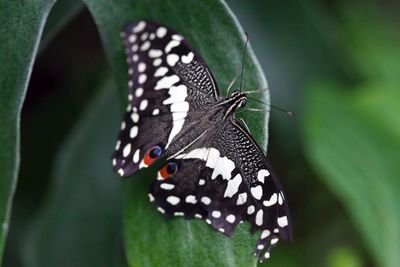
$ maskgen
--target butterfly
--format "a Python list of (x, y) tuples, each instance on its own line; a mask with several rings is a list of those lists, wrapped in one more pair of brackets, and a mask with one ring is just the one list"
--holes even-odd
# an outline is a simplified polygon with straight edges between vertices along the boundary
[(270, 257), (270, 251), (280, 239), (292, 239), (291, 224), (288, 205), (280, 183), (273, 171), (264, 153), (241, 122), (235, 118), (235, 111), (245, 106), (247, 100), (245, 92), (235, 91), (226, 99), (220, 95), (215, 79), (204, 61), (183, 36), (171, 29), (150, 21), (138, 21), (127, 25), (120, 34), (125, 48), (129, 79), (128, 86), (128, 106), (123, 118), (118, 139), (112, 159), (113, 169), (121, 176), (125, 177), (151, 165), (160, 158), (166, 158), (166, 164), (158, 170), (156, 179), (152, 183), (148, 194), (150, 201), (154, 203), (158, 211), (167, 217), (182, 216), (187, 219), (200, 218), (214, 229), (230, 237), (238, 223), (246, 221), (251, 224), (251, 233), (261, 231), (253, 254), (261, 260)]

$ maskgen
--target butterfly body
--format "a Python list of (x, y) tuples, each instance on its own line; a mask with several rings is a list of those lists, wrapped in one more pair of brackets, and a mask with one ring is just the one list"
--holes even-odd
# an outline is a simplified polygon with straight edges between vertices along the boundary
[(158, 211), (167, 217), (182, 216), (188, 219), (202, 219), (213, 228), (229, 236), (239, 222), (248, 221), (251, 225), (251, 232), (262, 231), (255, 250), (257, 257), (264, 251), (262, 258), (268, 258), (270, 249), (275, 245), (279, 238), (291, 239), (289, 211), (280, 183), (271, 168), (264, 153), (246, 129), (235, 117), (235, 111), (246, 105), (247, 99), (245, 93), (237, 91), (232, 93), (228, 98), (221, 97), (214, 79), (206, 64), (182, 36), (172, 30), (153, 22), (140, 21), (129, 25), (121, 33), (127, 57), (129, 79), (128, 88), (128, 106), (122, 122), (121, 129), (113, 157), (113, 169), (122, 176), (128, 176), (143, 168), (148, 167), (161, 157), (165, 157), (168, 161), (157, 173), (157, 177), (151, 186), (149, 194), (150, 201), (154, 203)]

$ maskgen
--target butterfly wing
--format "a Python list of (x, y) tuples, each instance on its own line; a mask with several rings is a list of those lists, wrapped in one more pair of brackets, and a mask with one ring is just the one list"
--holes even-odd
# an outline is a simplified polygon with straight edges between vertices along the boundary
[(281, 186), (262, 151), (250, 135), (236, 120), (232, 119), (219, 128), (206, 134), (186, 151), (170, 159), (178, 164), (178, 173), (166, 179), (159, 175), (157, 180), (153, 184), (150, 191), (150, 198), (157, 206), (159, 211), (168, 216), (179, 215), (189, 218), (197, 217), (203, 219), (215, 229), (227, 235), (231, 234), (237, 224), (242, 221), (250, 221), (252, 233), (258, 230), (262, 231), (260, 238), (257, 243), (255, 252), (257, 256), (264, 250), (264, 257), (268, 259), (270, 249), (276, 244), (280, 237), (284, 239), (291, 239), (291, 229), (288, 206)]
[(169, 148), (178, 134), (184, 129), (191, 114), (200, 113), (211, 106), (219, 96), (218, 90), (213, 78), (206, 65), (184, 38), (172, 30), (149, 21), (141, 21), (130, 24), (124, 28), (121, 34), (127, 58), (129, 80), (128, 85), (128, 107), (124, 115), (116, 147), (113, 156), (113, 169), (122, 176), (128, 176), (136, 172), (139, 168), (148, 166), (145, 159), (152, 147), (159, 146), (165, 151)]

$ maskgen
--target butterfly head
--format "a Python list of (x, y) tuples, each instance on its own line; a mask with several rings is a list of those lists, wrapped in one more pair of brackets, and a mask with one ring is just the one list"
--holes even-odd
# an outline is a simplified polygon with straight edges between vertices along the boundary
[(245, 93), (239, 91), (235, 91), (231, 93), (230, 100), (234, 103), (231, 105), (235, 108), (234, 109), (245, 107), (247, 103), (247, 97)]

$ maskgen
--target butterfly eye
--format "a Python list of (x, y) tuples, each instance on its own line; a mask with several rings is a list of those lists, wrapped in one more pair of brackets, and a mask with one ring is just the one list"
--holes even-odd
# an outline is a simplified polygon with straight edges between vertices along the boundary
[(149, 166), (150, 165), (156, 160), (160, 157), (163, 151), (163, 149), (159, 146), (155, 146), (148, 150), (149, 151), (145, 154), (144, 159), (144, 163)]
[(246, 106), (247, 102), (247, 98), (243, 98), (240, 104), (240, 107), (242, 107)]
[(159, 172), (161, 176), (163, 179), (167, 179), (171, 177), (172, 176), (177, 173), (178, 169), (178, 164), (174, 162), (168, 162), (166, 165), (161, 168)]

